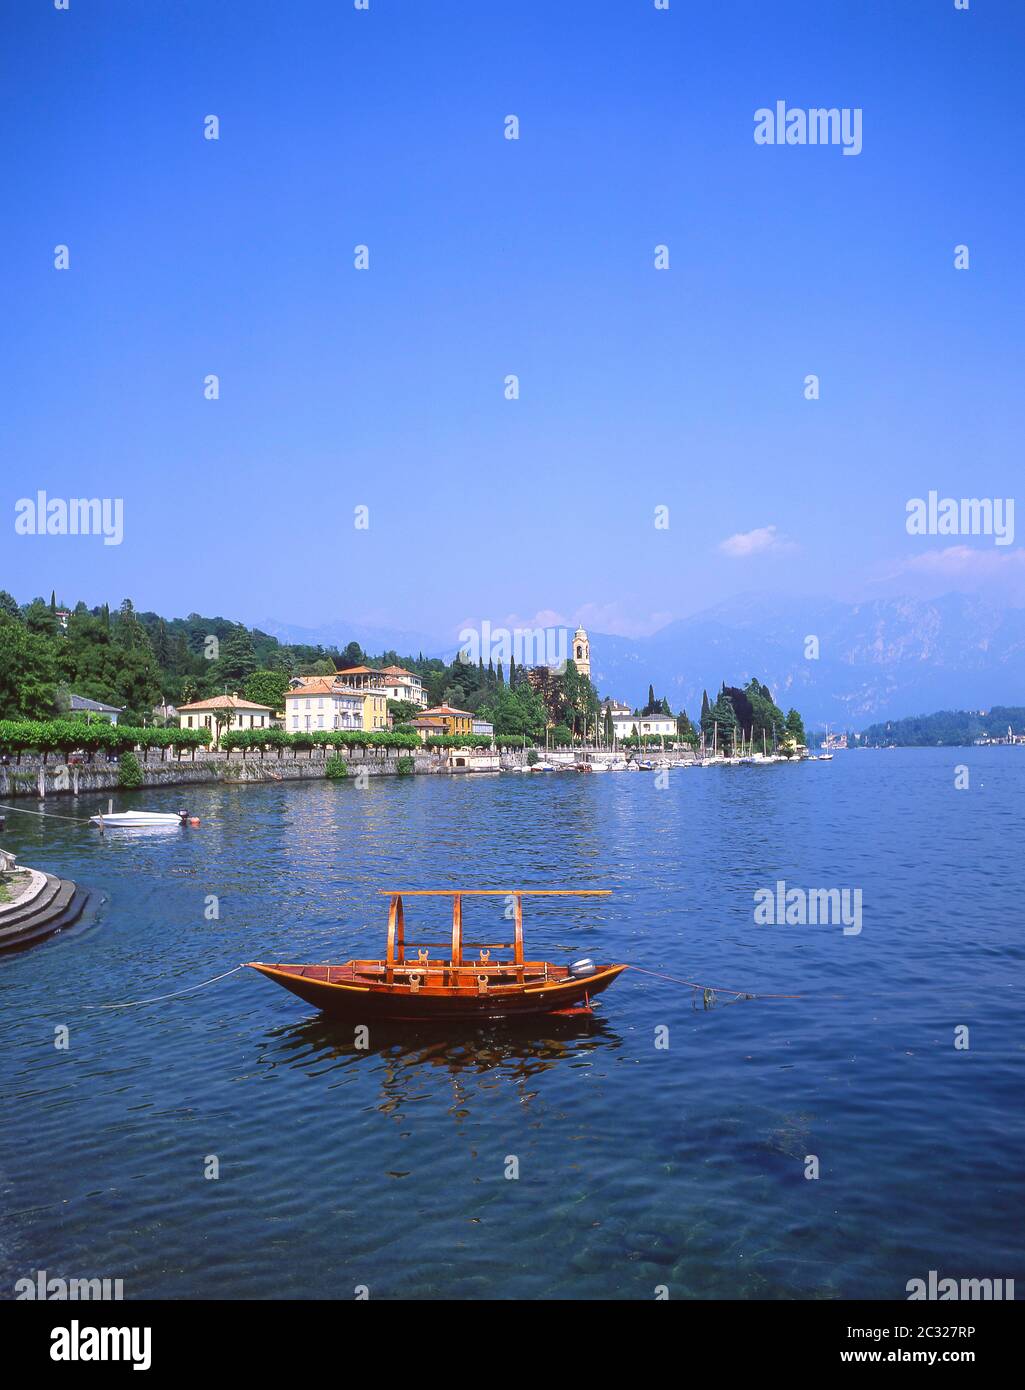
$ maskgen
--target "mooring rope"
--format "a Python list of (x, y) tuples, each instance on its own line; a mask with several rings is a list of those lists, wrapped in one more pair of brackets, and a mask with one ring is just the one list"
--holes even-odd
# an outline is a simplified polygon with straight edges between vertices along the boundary
[(0, 804), (0, 810), (13, 811), (25, 814), (30, 814), (47, 818), (57, 818), (75, 822), (76, 823), (88, 823), (89, 817), (74, 817), (63, 815), (59, 813), (34, 811), (25, 808)]
[(744, 999), (799, 999), (809, 997), (803, 994), (772, 994), (730, 989), (725, 987), (707, 985), (647, 969), (634, 964), (629, 964), (626, 968), (693, 989), (708, 992), (725, 994)]
[(121, 1003), (98, 1005), (82, 1005), (83, 1008), (93, 1010), (104, 1010), (119, 1009), (157, 1002), (195, 992), (203, 988), (227, 977), (246, 967), (242, 963), (230, 970), (194, 986), (178, 991), (135, 1001)]

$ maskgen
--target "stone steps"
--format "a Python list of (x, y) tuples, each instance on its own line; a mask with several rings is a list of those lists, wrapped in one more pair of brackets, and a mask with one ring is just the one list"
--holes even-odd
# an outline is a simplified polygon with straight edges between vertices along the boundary
[(74, 923), (84, 909), (89, 894), (70, 881), (47, 875), (45, 886), (31, 902), (6, 914), (0, 914), (0, 952), (32, 944)]
[(21, 901), (15, 908), (0, 913), (0, 933), (6, 928), (22, 921), (48, 906), (59, 890), (62, 881), (54, 875), (47, 874), (43, 885), (33, 898)]

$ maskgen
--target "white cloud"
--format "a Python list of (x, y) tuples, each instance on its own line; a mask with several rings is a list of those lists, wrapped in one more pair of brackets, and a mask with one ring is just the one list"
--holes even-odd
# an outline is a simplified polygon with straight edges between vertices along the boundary
[(718, 548), (721, 553), (731, 558), (746, 558), (753, 555), (773, 553), (777, 553), (794, 548), (793, 543), (780, 536), (775, 524), (742, 533), (737, 533), (720, 542)]
[(1025, 568), (1025, 549), (1008, 550), (976, 549), (961, 544), (923, 553), (904, 562), (900, 567), (900, 572), (933, 574), (952, 579), (990, 579), (1018, 573)]
[(871, 580), (883, 591), (925, 597), (936, 597), (949, 592), (968, 593), (1017, 606), (1025, 603), (1025, 548), (1001, 549), (990, 547), (974, 547), (958, 544), (925, 551), (901, 560), (877, 573)]

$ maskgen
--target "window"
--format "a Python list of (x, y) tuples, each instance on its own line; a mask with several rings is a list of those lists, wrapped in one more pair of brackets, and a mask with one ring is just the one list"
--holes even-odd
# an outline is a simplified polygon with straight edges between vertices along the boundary
[(193, 726), (193, 716), (189, 715), (187, 718), (187, 726), (190, 730)]
[(292, 727), (297, 730), (299, 726), (299, 719), (298, 715), (293, 715), (292, 720)]

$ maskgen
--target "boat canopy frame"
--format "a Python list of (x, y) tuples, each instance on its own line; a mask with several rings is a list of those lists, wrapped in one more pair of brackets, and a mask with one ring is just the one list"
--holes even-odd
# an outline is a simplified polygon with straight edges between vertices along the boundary
[[(396, 966), (402, 967), (407, 963), (406, 947), (451, 947), (450, 967), (463, 967), (463, 947), (483, 950), (513, 950), (512, 967), (523, 969), (525, 965), (523, 943), (523, 896), (553, 897), (608, 897), (612, 890), (590, 889), (493, 889), (451, 889), (409, 890), (380, 889), (380, 894), (390, 898), (387, 933), (386, 966), (390, 976)], [(463, 937), (462, 901), (463, 897), (497, 897), (512, 898), (514, 905), (514, 941), (494, 942), (467, 941)], [(450, 897), (452, 901), (452, 925), (451, 942), (407, 941), (405, 935), (405, 915), (403, 901), (404, 897)]]

